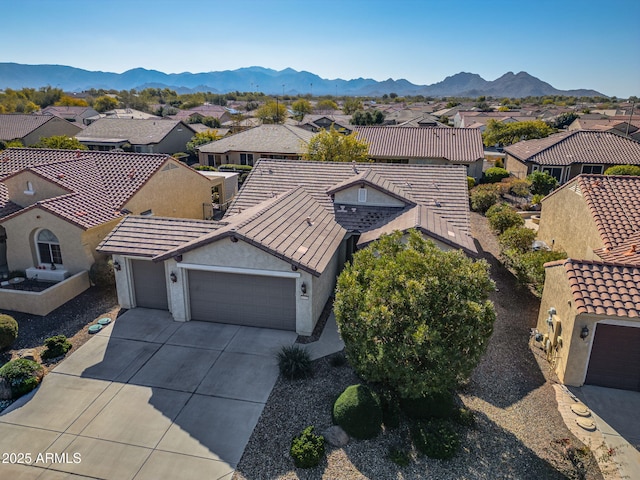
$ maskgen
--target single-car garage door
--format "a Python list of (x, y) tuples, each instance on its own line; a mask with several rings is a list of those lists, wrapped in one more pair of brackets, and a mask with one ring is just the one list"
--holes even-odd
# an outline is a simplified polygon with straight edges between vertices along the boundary
[(288, 330), (296, 330), (295, 285), (295, 278), (287, 278), (216, 272), (192, 270), (188, 271), (191, 319)]
[(167, 288), (165, 275), (164, 264), (150, 261), (140, 260), (132, 260), (131, 265), (133, 277), (136, 303), (137, 307), (141, 307), (168, 310)]
[(601, 324), (597, 324), (590, 358), (585, 383), (612, 388), (640, 391), (640, 328)]

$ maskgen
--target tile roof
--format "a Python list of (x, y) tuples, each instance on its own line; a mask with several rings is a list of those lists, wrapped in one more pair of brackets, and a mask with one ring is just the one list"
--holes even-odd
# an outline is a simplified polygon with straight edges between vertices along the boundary
[(57, 117), (49, 115), (23, 114), (0, 114), (0, 140), (8, 140), (21, 139), (48, 122), (62, 120)]
[(259, 159), (229, 209), (226, 216), (235, 214), (298, 186), (302, 186), (322, 205), (329, 211), (334, 211), (334, 206), (327, 191), (331, 188), (359, 174), (370, 170), (406, 193), (416, 202), (428, 206), (436, 206), (442, 217), (464, 232), (470, 232), (469, 223), (468, 190), (466, 180), (466, 167), (459, 165), (415, 165), (366, 163), (352, 164), (341, 162), (317, 162), (297, 160)]
[(609, 132), (585, 130), (576, 130), (557, 133), (545, 138), (519, 142), (505, 148), (505, 152), (522, 161), (531, 162), (542, 165), (569, 165), (575, 163), (604, 164), (631, 164), (640, 165), (640, 142)]
[(302, 155), (306, 149), (306, 145), (315, 134), (299, 127), (287, 125), (263, 125), (251, 128), (199, 147), (199, 152), (223, 154), (232, 151), (254, 152), (265, 154), (279, 153), (284, 154)]
[[(43, 200), (22, 210), (38, 207), (48, 211), (84, 229), (91, 228), (123, 215), (120, 210), (127, 201), (167, 162), (173, 160), (168, 155), (127, 153), (38, 149), (9, 149), (4, 151), (6, 165), (17, 165), (32, 162), (28, 170), (58, 185), (71, 193)], [(20, 170), (15, 170), (11, 175), (17, 175)], [(16, 211), (13, 215), (21, 213)]]
[(336, 222), (333, 216), (301, 186), (290, 190), (270, 200), (255, 206), (237, 215), (224, 218), (228, 225), (156, 257), (156, 261), (174, 256), (227, 237), (236, 237), (317, 276), (325, 270), (346, 234), (346, 230)]
[(390, 207), (368, 206), (362, 206), (354, 207), (350, 205), (344, 205), (336, 204), (334, 207), (334, 215), (337, 222), (350, 232), (363, 232), (368, 231), (381, 224), (389, 222), (390, 220), (406, 210), (406, 207)]
[(391, 196), (406, 203), (416, 204), (415, 200), (410, 196), (412, 195), (400, 185), (392, 183), (389, 179), (385, 178), (378, 172), (371, 169), (363, 169), (360, 172), (340, 182), (331, 186), (326, 192), (329, 196), (338, 192), (356, 185), (366, 185), (374, 187), (384, 191)]
[(631, 264), (640, 266), (640, 231), (639, 231), (630, 235), (620, 244), (612, 248), (603, 247), (594, 251), (602, 260), (608, 263), (616, 263)]
[(369, 146), (369, 156), (373, 158), (411, 158), (415, 159), (430, 158), (442, 158), (454, 162), (472, 163), (484, 157), (484, 150), (480, 131), (473, 129), (466, 129), (442, 127), (425, 128), (421, 127), (394, 127), (394, 128), (375, 126), (359, 127), (353, 127), (358, 139), (367, 142)]
[(145, 145), (158, 143), (164, 139), (171, 131), (179, 125), (183, 128), (191, 130), (187, 125), (176, 120), (160, 119), (161, 120), (149, 119), (111, 118), (101, 118), (90, 125), (75, 137), (81, 142), (106, 141), (127, 141), (132, 144), (139, 145)]
[(200, 237), (226, 225), (226, 223), (201, 220), (148, 216), (139, 216), (129, 215), (122, 220), (104, 239), (97, 247), (97, 251), (107, 254), (118, 254), (147, 257), (154, 257), (180, 246), (185, 243)]
[(640, 267), (631, 265), (613, 264), (568, 259), (545, 264), (546, 268), (563, 265), (565, 269), (567, 279), (573, 295), (574, 303), (578, 313), (582, 313), (623, 317), (640, 317)]

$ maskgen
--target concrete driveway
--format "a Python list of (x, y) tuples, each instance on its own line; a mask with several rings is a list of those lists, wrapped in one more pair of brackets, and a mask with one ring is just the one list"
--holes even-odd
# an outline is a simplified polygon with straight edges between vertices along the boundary
[(254, 428), (278, 376), (278, 368), (275, 354), (281, 346), (293, 344), (297, 335), (291, 332), (200, 322), (176, 323), (167, 312), (135, 308), (124, 314), (61, 363), (47, 376), (36, 392), (21, 399), (0, 415), (0, 452), (9, 462), (0, 465), (1, 478), (55, 480), (69, 477), (111, 479), (230, 479)]

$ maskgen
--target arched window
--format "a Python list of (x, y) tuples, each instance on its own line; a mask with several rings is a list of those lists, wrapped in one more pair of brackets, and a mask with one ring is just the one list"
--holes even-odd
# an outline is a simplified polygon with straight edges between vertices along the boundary
[(39, 232), (36, 239), (37, 243), (39, 259), (40, 264), (52, 264), (63, 265), (60, 247), (58, 239), (51, 231), (44, 229)]

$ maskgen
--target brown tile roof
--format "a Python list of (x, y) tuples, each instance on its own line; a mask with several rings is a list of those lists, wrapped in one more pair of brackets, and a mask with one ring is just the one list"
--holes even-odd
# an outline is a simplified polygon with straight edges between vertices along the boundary
[(617, 246), (612, 248), (601, 248), (594, 251), (602, 260), (608, 263), (616, 263), (631, 264), (640, 266), (640, 231), (639, 231), (630, 235), (621, 243)]
[(298, 187), (236, 215), (225, 218), (228, 225), (156, 257), (156, 260), (162, 260), (227, 237), (236, 237), (317, 276), (324, 271), (344, 238), (346, 230), (337, 223), (332, 215), (303, 188)]
[(415, 165), (364, 163), (355, 164), (336, 162), (319, 162), (269, 159), (260, 159), (244, 183), (243, 187), (229, 208), (227, 216), (235, 214), (298, 186), (302, 186), (322, 205), (330, 212), (335, 209), (327, 190), (359, 174), (370, 170), (406, 193), (417, 203), (437, 208), (441, 216), (461, 231), (470, 232), (469, 221), (468, 193), (465, 167), (458, 165)]
[(199, 147), (199, 152), (223, 154), (231, 151), (252, 152), (264, 154), (279, 154), (302, 155), (305, 151), (306, 145), (315, 134), (299, 127), (287, 125), (262, 125), (228, 136), (221, 139)]
[(8, 140), (21, 139), (48, 122), (61, 120), (60, 118), (48, 115), (24, 114), (0, 114), (0, 140)]
[(369, 146), (369, 156), (373, 158), (405, 158), (409, 159), (442, 158), (454, 162), (472, 163), (484, 157), (484, 153), (481, 132), (474, 129), (467, 129), (440, 127), (429, 128), (417, 127), (390, 127), (369, 126), (367, 127), (353, 127), (358, 139), (365, 141)]
[(101, 118), (90, 125), (75, 137), (80, 141), (89, 143), (95, 141), (127, 141), (132, 144), (139, 145), (145, 145), (158, 143), (164, 139), (173, 129), (179, 126), (192, 131), (192, 129), (185, 124), (177, 120), (161, 119), (160, 120), (152, 119), (110, 118)]
[(631, 139), (623, 137), (615, 133), (585, 130), (575, 130), (558, 133), (545, 138), (519, 142), (505, 148), (507, 153), (522, 161), (531, 162), (542, 165), (569, 165), (575, 163), (602, 164), (640, 164), (640, 143)]
[(612, 264), (569, 259), (545, 264), (546, 268), (563, 265), (565, 269), (568, 282), (572, 292), (575, 305), (578, 313), (583, 313), (624, 317), (640, 317), (640, 267), (631, 265)]
[[(129, 199), (167, 162), (172, 160), (170, 156), (159, 154), (146, 154), (36, 149), (9, 149), (2, 153), (9, 158), (7, 164), (18, 165), (31, 162), (32, 166), (27, 169), (72, 193), (41, 201), (20, 211), (38, 207), (44, 209), (85, 229), (93, 227), (123, 215), (120, 210)], [(19, 171), (12, 174), (17, 175)]]
[(415, 204), (416, 203), (409, 192), (400, 185), (392, 183), (389, 179), (383, 177), (380, 173), (370, 169), (362, 169), (362, 171), (330, 187), (326, 193), (330, 195), (356, 185), (368, 185), (383, 190), (391, 196), (406, 203)]
[(97, 247), (97, 251), (107, 254), (118, 254), (147, 257), (154, 257), (222, 227), (227, 224), (223, 222), (216, 222), (201, 220), (147, 216), (139, 216), (129, 215), (122, 220)]

